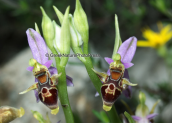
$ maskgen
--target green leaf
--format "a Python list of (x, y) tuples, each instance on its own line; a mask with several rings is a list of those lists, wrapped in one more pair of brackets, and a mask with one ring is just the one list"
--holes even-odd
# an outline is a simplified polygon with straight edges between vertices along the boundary
[(130, 123), (135, 123), (134, 119), (130, 116), (130, 114), (125, 111), (124, 114), (127, 118), (129, 122)]
[(102, 117), (101, 117), (100, 113), (94, 110), (92, 111), (95, 116), (101, 121), (103, 121)]

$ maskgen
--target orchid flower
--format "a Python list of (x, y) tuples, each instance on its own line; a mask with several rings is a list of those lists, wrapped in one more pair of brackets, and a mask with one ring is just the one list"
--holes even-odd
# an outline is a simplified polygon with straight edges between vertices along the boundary
[[(32, 29), (28, 29), (26, 32), (28, 38), (28, 42), (32, 52), (33, 56), (34, 59), (30, 59), (29, 64), (31, 66), (27, 68), (28, 71), (32, 71), (34, 76), (35, 76), (35, 82), (37, 82), (25, 91), (20, 93), (21, 94), (23, 94), (31, 90), (34, 90), (35, 90), (35, 96), (36, 96), (37, 101), (38, 103), (40, 99), (42, 102), (52, 110), (52, 114), (57, 114), (59, 109), (57, 101), (58, 99), (58, 92), (56, 87), (58, 80), (57, 81), (58, 77), (62, 74), (56, 74), (58, 73), (56, 68), (51, 66), (52, 62), (52, 60), (48, 60), (48, 57), (46, 57), (47, 52), (48, 53), (46, 45), (44, 40), (39, 33)], [(72, 79), (71, 77), (67, 76), (66, 75), (67, 81), (67, 85), (69, 86), (73, 86)], [(39, 89), (38, 90), (37, 92), (35, 89)]]
[(151, 120), (156, 116), (159, 114), (155, 113), (154, 114), (154, 110), (159, 101), (159, 100), (156, 102), (152, 108), (152, 109), (149, 113), (149, 110), (147, 106), (145, 104), (146, 97), (144, 93), (142, 92), (140, 92), (139, 96), (140, 104), (137, 106), (135, 115), (131, 117), (137, 122), (135, 123), (150, 123), (150, 119)]
[[(131, 63), (131, 62), (135, 54), (137, 41), (136, 37), (130, 37), (130, 38), (123, 42), (119, 48), (117, 53), (120, 54), (121, 58), (121, 61), (125, 68), (124, 74), (124, 78), (130, 79), (129, 78), (128, 70), (126, 70), (134, 65), (135, 64)], [(125, 90), (123, 91), (124, 95), (129, 98), (130, 96), (131, 98), (131, 86), (130, 86)], [(114, 60), (110, 58), (106, 57), (105, 58), (105, 59), (108, 64), (112, 64), (110, 63), (114, 62)], [(110, 69), (108, 69), (107, 74), (110, 75)]]
[[(55, 74), (59, 74), (58, 73), (56, 68), (51, 66), (52, 62), (53, 62), (52, 60), (48, 60), (48, 57), (46, 57), (46, 54), (48, 54), (48, 52), (46, 44), (44, 40), (40, 34), (33, 29), (29, 28), (26, 32), (28, 38), (28, 42), (31, 50), (32, 52), (33, 58), (37, 60), (37, 62), (38, 62), (43, 65), (47, 67), (51, 75), (51, 76)], [(70, 86), (74, 86), (72, 80), (73, 79), (69, 76), (66, 76), (67, 81), (67, 85)], [(38, 102), (39, 102), (38, 93), (36, 90), (34, 90), (37, 101)], [(32, 71), (33, 70), (33, 66), (32, 68), (31, 66), (27, 68), (28, 71)], [(36, 80), (35, 78), (35, 82), (38, 82), (37, 78)]]
[(129, 82), (129, 80), (128, 71), (124, 69), (131, 67), (132, 65), (133, 67), (133, 63), (131, 63), (131, 61), (134, 55), (136, 50), (136, 46), (137, 40), (135, 37), (131, 37), (122, 44), (119, 48), (117, 54), (115, 54), (115, 61), (109, 58), (105, 58), (106, 61), (110, 64), (109, 68), (110, 68), (107, 73), (102, 73), (98, 72), (93, 69), (93, 70), (98, 76), (103, 83), (102, 87), (101, 88), (101, 92), (103, 100), (103, 108), (105, 111), (109, 111), (116, 100), (121, 94), (123, 91), (127, 91), (125, 93), (126, 96), (130, 96), (131, 87), (128, 88), (128, 86), (135, 86), (138, 84), (133, 84)]
[[(131, 62), (134, 56), (136, 49), (137, 39), (134, 37), (130, 37), (130, 38), (123, 42), (119, 48), (117, 53), (120, 54), (121, 58), (121, 61), (125, 68), (124, 74), (124, 78), (127, 78), (129, 81), (129, 76), (127, 68), (129, 68), (133, 66), (135, 64), (131, 63)], [(127, 86), (129, 87), (127, 89), (123, 91), (124, 95), (129, 98), (131, 97), (131, 86)], [(105, 58), (106, 62), (110, 65), (113, 61), (114, 63), (114, 60), (110, 58), (106, 57)], [(107, 74), (110, 75), (110, 69), (108, 69)], [(98, 92), (94, 95), (97, 96), (99, 95)]]

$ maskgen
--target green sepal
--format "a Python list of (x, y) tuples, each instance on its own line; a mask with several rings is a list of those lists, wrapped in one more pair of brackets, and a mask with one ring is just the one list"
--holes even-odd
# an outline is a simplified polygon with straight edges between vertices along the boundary
[(114, 51), (113, 49), (112, 59), (115, 60), (115, 56), (119, 48), (122, 43), (119, 30), (118, 18), (116, 14), (115, 15), (115, 29), (116, 33), (115, 38)]
[(64, 19), (64, 15), (58, 10), (56, 6), (53, 6), (55, 12), (58, 18), (61, 25), (62, 25), (63, 19)]

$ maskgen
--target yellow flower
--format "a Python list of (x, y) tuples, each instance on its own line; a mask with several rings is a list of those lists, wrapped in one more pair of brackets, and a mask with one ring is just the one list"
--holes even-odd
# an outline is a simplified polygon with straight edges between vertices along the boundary
[[(142, 47), (146, 47), (159, 48), (157, 47), (162, 46), (172, 38), (172, 31), (169, 31), (172, 29), (171, 25), (166, 25), (168, 26), (162, 27), (161, 25), (160, 32), (155, 32), (148, 28), (143, 31), (143, 37), (148, 40), (144, 41), (146, 40), (138, 40), (137, 45), (137, 46)], [(159, 22), (158, 26), (160, 27), (161, 22), (160, 24)]]

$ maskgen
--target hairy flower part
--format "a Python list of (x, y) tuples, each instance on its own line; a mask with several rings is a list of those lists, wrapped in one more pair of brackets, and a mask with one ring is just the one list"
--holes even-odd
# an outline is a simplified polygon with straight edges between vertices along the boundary
[(171, 25), (167, 25), (163, 27), (161, 23), (158, 24), (159, 28), (159, 32), (155, 32), (153, 31), (149, 28), (144, 29), (142, 33), (144, 38), (148, 40), (139, 40), (138, 39), (137, 46), (142, 47), (146, 47), (159, 48), (161, 46), (165, 45), (172, 37), (172, 27)]
[(8, 123), (14, 120), (19, 117), (22, 117), (23, 116), (25, 112), (23, 108), (21, 106), (20, 109), (17, 109), (13, 107), (7, 106), (3, 106), (1, 107), (0, 108), (0, 123)]
[(146, 104), (145, 106), (146, 97), (144, 93), (142, 92), (139, 93), (139, 98), (140, 102), (136, 109), (135, 115), (131, 117), (137, 122), (135, 123), (150, 123), (150, 122), (154, 117), (158, 115), (157, 113), (154, 113), (154, 110), (159, 101), (159, 100), (156, 102), (152, 108), (152, 109), (149, 113), (149, 110), (147, 106)]

